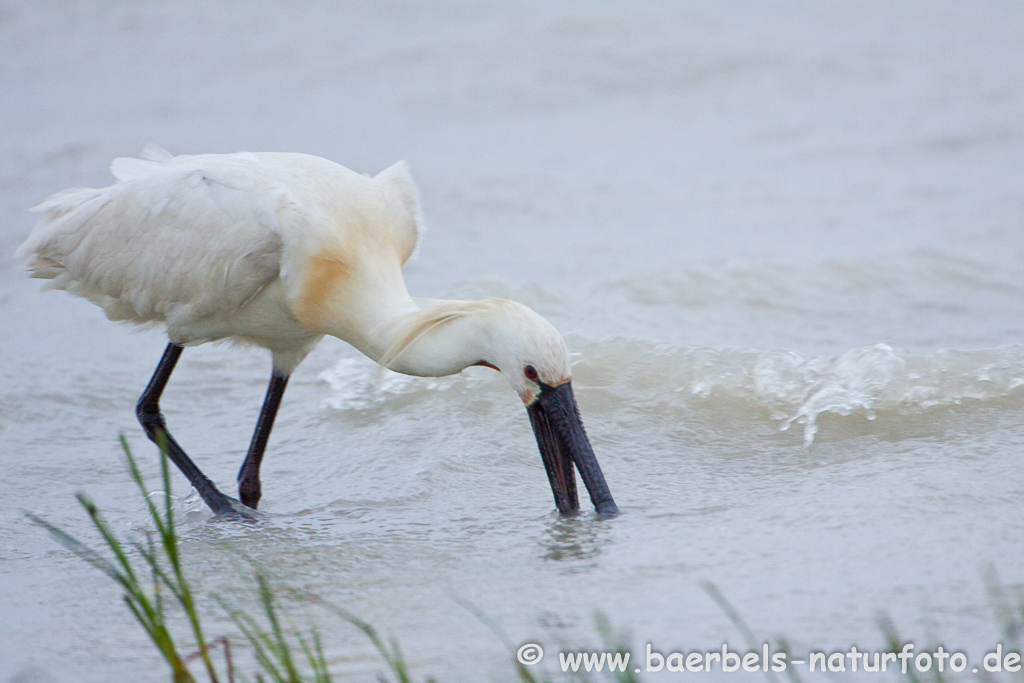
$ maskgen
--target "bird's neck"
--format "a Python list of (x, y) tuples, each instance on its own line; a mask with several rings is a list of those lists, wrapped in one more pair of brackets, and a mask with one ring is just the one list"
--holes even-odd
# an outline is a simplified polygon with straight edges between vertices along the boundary
[(384, 306), (378, 301), (372, 319), (363, 321), (363, 333), (345, 339), (367, 356), (386, 367), (400, 373), (419, 376), (442, 376), (455, 374), (467, 367), (486, 360), (488, 340), (484, 315), (490, 302), (431, 300), (414, 300), (405, 295)]

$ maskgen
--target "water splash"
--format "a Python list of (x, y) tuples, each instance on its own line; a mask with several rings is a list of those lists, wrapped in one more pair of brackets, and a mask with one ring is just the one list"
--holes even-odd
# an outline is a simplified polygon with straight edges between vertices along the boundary
[(428, 394), (471, 387), (494, 380), (483, 372), (464, 372), (459, 375), (436, 378), (412, 377), (381, 368), (366, 357), (341, 358), (333, 367), (320, 373), (319, 378), (328, 384), (331, 392), (326, 401), (327, 405), (336, 410), (366, 410), (380, 405), (396, 397), (413, 394)]
[[(590, 410), (608, 420), (624, 406), (644, 407), (646, 414), (666, 416), (676, 421), (691, 419), (694, 411), (709, 414), (725, 411), (730, 415), (762, 420), (766, 411), (782, 432), (801, 424), (805, 446), (811, 446), (819, 430), (818, 420), (824, 413), (843, 417), (858, 415), (874, 421), (879, 413), (918, 414), (937, 407), (959, 405), (968, 400), (983, 401), (1005, 397), (1024, 384), (1024, 347), (1018, 345), (968, 351), (946, 349), (918, 356), (883, 342), (855, 347), (836, 357), (808, 355), (789, 350), (726, 349), (675, 347), (646, 340), (621, 338), (593, 341), (570, 338), (570, 346), (580, 350), (573, 354), (574, 383), (580, 396), (591, 399)], [(412, 400), (429, 400), (439, 392), (449, 392), (450, 400), (472, 400), (481, 384), (501, 383), (496, 374), (472, 371), (445, 378), (416, 378), (380, 370), (366, 358), (345, 358), (319, 376), (332, 388), (326, 404), (336, 410), (366, 410), (403, 396)]]
[[(804, 381), (803, 388), (787, 397), (795, 409), (791, 416), (783, 420), (780, 429), (786, 430), (795, 423), (804, 425), (804, 444), (809, 447), (818, 431), (817, 416), (826, 413), (847, 416), (861, 409), (869, 420), (876, 419), (876, 411), (889, 410), (905, 414), (920, 412), (942, 405), (958, 405), (967, 400), (985, 400), (1004, 396), (1024, 383), (1024, 349), (1016, 346), (969, 352), (944, 350), (923, 356), (905, 354), (884, 343), (855, 348), (832, 360), (812, 358), (795, 367)], [(786, 381), (786, 373), (775, 374), (773, 367), (759, 373), (759, 379), (769, 386)]]
[(745, 349), (678, 349), (674, 351), (676, 392), (700, 399), (722, 396), (740, 399), (769, 410), (772, 418), (780, 422), (780, 430), (786, 431), (795, 424), (803, 425), (804, 445), (810, 446), (818, 432), (817, 420), (823, 413), (846, 416), (861, 412), (869, 420), (874, 420), (879, 412), (890, 411), (905, 415), (923, 412), (936, 407), (958, 405), (967, 400), (985, 401), (1005, 396), (1024, 383), (1024, 346), (1010, 346), (972, 351), (942, 350), (927, 355), (913, 355), (896, 349), (885, 342), (853, 348), (837, 357), (806, 356), (793, 351), (761, 351)]

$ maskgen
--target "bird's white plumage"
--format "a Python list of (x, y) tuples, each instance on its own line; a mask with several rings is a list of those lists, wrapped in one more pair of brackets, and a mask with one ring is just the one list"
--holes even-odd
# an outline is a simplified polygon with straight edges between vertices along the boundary
[[(247, 339), (274, 349), (307, 345), (321, 333), (293, 321), (294, 330), (269, 329), (259, 323), (265, 317), (286, 325), (303, 290), (307, 259), (326, 248), (360, 250), (359, 242), (376, 242), (379, 259), (391, 260), (399, 269), (417, 245), (421, 224), (415, 186), (403, 164), (397, 165), (370, 179), (326, 160), (303, 154), (247, 154), (174, 156), (150, 147), (141, 159), (116, 159), (110, 168), (119, 182), (103, 189), (75, 189), (56, 194), (34, 209), (44, 215), (16, 255), (32, 257), (28, 265), (33, 276), (51, 279), (53, 287), (86, 297), (103, 308), (109, 318), (139, 323), (166, 322), (172, 341), (193, 343), (228, 337)], [(267, 341), (252, 334), (262, 327), (268, 331)], [(244, 329), (232, 329), (232, 318)], [(263, 311), (244, 310), (252, 304)]]
[[(599, 513), (613, 516), (617, 510), (580, 420), (571, 387), (568, 354), (563, 340), (551, 324), (521, 303), (495, 299), (477, 302), (412, 300), (400, 270), (417, 247), (422, 223), (416, 186), (402, 162), (370, 178), (318, 157), (298, 154), (248, 154), (177, 156), (149, 147), (140, 159), (116, 159), (110, 168), (118, 182), (103, 189), (73, 189), (53, 196), (35, 209), (44, 215), (16, 254), (27, 258), (30, 273), (100, 305), (110, 318), (141, 324), (164, 321), (171, 341), (135, 410), (149, 438), (159, 444), (217, 514), (245, 514), (245, 506), (255, 509), (261, 497), (260, 464), (289, 375), (325, 333), (340, 338), (387, 367), (412, 375), (445, 376), (477, 364), (499, 369), (526, 404), (556, 502), (562, 512), (578, 508), (573, 468), (578, 469)], [(274, 369), (249, 451), (239, 473), (240, 504), (219, 491), (169, 434), (159, 408), (159, 398), (185, 345), (224, 339), (251, 342), (272, 350)]]
[(54, 265), (60, 269), (53, 286), (78, 292), (102, 306), (111, 319), (144, 322), (172, 318), (184, 324), (223, 311), (238, 308), (280, 274), (283, 224), (297, 219), (284, 188), (250, 173), (237, 160), (229, 164), (153, 163), (148, 171), (101, 190), (82, 190), (56, 196), (38, 207), (46, 216), (21, 251), (36, 252), (37, 258), (49, 267), (44, 276), (51, 276)]
[(147, 148), (140, 159), (117, 158), (110, 168), (118, 182), (103, 189), (75, 189), (56, 194), (35, 208), (43, 217), (16, 254), (28, 258), (33, 276), (52, 279), (52, 286), (85, 297), (102, 307), (110, 319), (140, 323), (165, 322), (171, 340), (182, 345), (229, 338), (259, 344), (274, 352), (275, 366), (287, 375), (324, 334), (333, 334), (398, 371), (423, 375), (448, 374), (480, 361), (499, 367), (525, 401), (534, 394), (522, 375), (522, 364), (533, 363), (547, 382), (564, 381), (570, 373), (564, 342), (551, 325), (522, 305), (509, 301), (415, 303), (405, 288), (400, 269), (416, 248), (423, 227), (416, 186), (403, 162), (371, 178), (314, 155), (276, 153), (175, 156), (157, 148)]

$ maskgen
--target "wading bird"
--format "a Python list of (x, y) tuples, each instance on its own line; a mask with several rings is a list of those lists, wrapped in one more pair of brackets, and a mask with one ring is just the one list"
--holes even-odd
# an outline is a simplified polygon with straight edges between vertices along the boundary
[(272, 351), (272, 375), (251, 444), (238, 476), (240, 503), (255, 510), (261, 497), (260, 465), (288, 377), (325, 334), (341, 338), (387, 369), (416, 376), (445, 376), (477, 364), (499, 370), (525, 403), (558, 510), (564, 513), (579, 508), (573, 465), (578, 469), (597, 512), (608, 517), (618, 512), (581, 422), (571, 385), (570, 363), (564, 341), (552, 325), (524, 305), (509, 300), (454, 301), (412, 300), (400, 271), (419, 243), (422, 222), (416, 185), (402, 162), (371, 178), (316, 156), (289, 153), (173, 155), (151, 146), (138, 159), (118, 158), (110, 166), (117, 183), (103, 189), (71, 189), (54, 195), (34, 209), (43, 216), (19, 250), (32, 276), (100, 305), (110, 320), (166, 324), (169, 343), (135, 410), (149, 439), (166, 443), (168, 455), (216, 514), (245, 512), (234, 499), (220, 492), (170, 435), (158, 405), (160, 397), (184, 347), (224, 339), (259, 345)]

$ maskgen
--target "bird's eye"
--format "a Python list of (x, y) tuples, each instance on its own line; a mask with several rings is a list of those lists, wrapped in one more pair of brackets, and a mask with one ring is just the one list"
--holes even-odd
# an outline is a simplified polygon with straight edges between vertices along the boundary
[(524, 373), (527, 378), (535, 382), (538, 378), (538, 373), (535, 367), (531, 365), (526, 365), (524, 369)]

